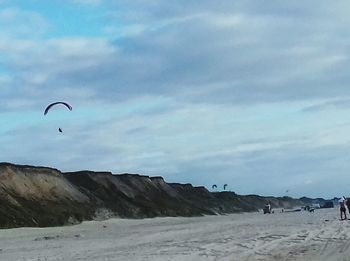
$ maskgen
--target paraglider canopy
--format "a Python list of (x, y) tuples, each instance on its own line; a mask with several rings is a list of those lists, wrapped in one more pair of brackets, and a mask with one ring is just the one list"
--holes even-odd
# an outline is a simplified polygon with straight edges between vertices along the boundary
[(58, 129), (58, 130), (61, 134), (63, 132), (61, 128)]
[(56, 105), (61, 104), (67, 107), (70, 111), (72, 110), (72, 106), (65, 102), (55, 102), (50, 104), (46, 107), (46, 108), (44, 112), (44, 116), (45, 115), (49, 112), (52, 107)]

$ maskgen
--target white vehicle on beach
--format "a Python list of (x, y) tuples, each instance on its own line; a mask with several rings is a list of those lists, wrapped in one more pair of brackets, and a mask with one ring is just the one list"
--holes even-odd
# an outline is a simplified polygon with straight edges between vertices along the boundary
[(314, 203), (310, 206), (312, 206), (312, 208), (316, 209), (320, 209), (321, 207), (319, 203)]

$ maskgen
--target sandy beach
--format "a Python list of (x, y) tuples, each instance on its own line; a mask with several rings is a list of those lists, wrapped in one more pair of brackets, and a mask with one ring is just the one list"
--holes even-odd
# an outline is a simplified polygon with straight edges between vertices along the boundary
[(104, 221), (92, 221), (73, 226), (46, 228), (21, 228), (0, 230), (0, 260), (92, 260), (190, 260), (309, 260), (350, 260), (350, 221), (339, 221), (338, 208), (317, 210), (313, 213), (306, 212), (278, 213), (267, 215), (260, 213), (254, 213), (234, 214), (222, 216), (210, 216), (190, 218), (173, 217), (136, 220), (122, 219), (112, 219)]

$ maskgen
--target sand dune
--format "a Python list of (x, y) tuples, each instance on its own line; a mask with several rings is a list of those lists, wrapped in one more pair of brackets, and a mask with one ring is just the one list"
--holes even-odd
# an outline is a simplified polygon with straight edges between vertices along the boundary
[(138, 220), (114, 219), (103, 221), (85, 222), (79, 225), (74, 226), (47, 228), (19, 228), (0, 231), (0, 260), (119, 260), (238, 260), (337, 260), (341, 261), (350, 260), (350, 221), (338, 221), (338, 209), (325, 209), (310, 213), (306, 212), (284, 213), (278, 213), (267, 215), (256, 213), (233, 214), (224, 216), (211, 216), (192, 218), (159, 218)]

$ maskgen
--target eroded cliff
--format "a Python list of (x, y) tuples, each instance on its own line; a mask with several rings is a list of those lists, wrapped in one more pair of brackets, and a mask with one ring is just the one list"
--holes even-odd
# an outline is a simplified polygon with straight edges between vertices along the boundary
[(18, 165), (7, 163), (0, 163), (0, 227), (37, 226), (52, 226), (70, 224), (86, 220), (114, 217), (131, 218), (140, 218), (162, 216), (192, 216), (222, 214), (249, 211), (256, 211), (268, 201), (275, 207), (292, 207), (303, 203), (299, 200), (287, 198), (262, 197), (253, 195), (247, 196), (238, 195), (233, 192), (210, 192), (204, 187), (194, 187), (190, 184), (166, 183), (162, 177), (152, 177), (135, 174), (121, 174), (117, 175), (107, 172), (82, 171), (65, 173), (53, 168)]

